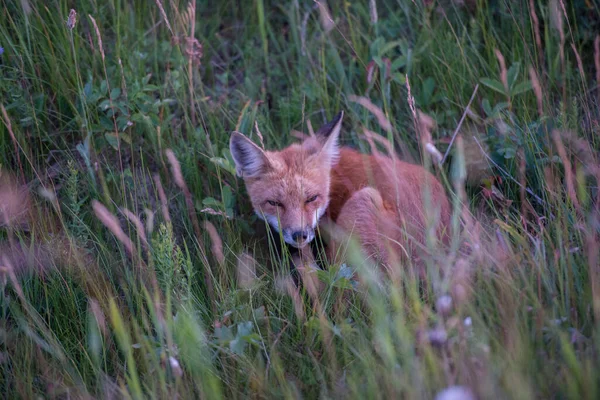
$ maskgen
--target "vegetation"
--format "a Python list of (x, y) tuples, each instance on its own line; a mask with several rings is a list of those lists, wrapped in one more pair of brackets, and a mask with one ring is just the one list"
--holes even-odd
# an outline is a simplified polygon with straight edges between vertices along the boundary
[[(446, 389), (462, 390), (461, 398), (597, 398), (600, 392), (599, 164), (600, 5), (597, 0), (506, 1), (424, 0), (320, 2), (304, 1), (109, 1), (0, 1), (0, 390), (5, 398), (192, 398), (390, 398), (444, 398)], [(347, 264), (326, 265), (312, 276), (324, 283), (322, 292), (292, 282), (287, 250), (266, 236), (264, 224), (256, 220), (228, 151), (229, 132), (239, 130), (269, 148), (282, 148), (341, 111), (346, 112), (342, 142), (365, 151), (383, 151), (389, 143), (401, 157), (428, 165), (446, 184), (455, 206), (452, 246), (425, 259), (426, 274), (416, 274), (412, 265), (400, 265), (394, 280), (364, 260), (354, 246), (349, 246)]]

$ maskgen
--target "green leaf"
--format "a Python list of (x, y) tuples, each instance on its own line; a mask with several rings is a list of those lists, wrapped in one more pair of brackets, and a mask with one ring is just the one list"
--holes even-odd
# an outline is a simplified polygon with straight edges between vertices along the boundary
[(214, 157), (210, 158), (210, 161), (235, 176), (236, 174), (235, 166), (227, 159), (219, 157)]
[(481, 78), (480, 81), (482, 84), (497, 92), (501, 94), (506, 95), (506, 92), (504, 87), (501, 82), (498, 81), (493, 79), (487, 78)]
[(379, 51), (378, 55), (381, 56), (385, 55), (386, 53), (395, 47), (396, 47), (402, 44), (403, 42), (403, 40), (398, 40), (390, 42), (389, 42), (383, 45), (379, 50)]
[(497, 104), (496, 104), (493, 110), (491, 115), (495, 116), (499, 114), (502, 111), (508, 108), (509, 107), (509, 103), (507, 102), (501, 102)]
[(230, 187), (224, 184), (222, 192), (222, 197), (223, 201), (222, 202), (225, 206), (226, 209), (230, 209), (234, 207), (235, 205), (235, 198), (233, 195)]
[(513, 88), (511, 90), (511, 96), (515, 96), (522, 93), (526, 92), (532, 89), (532, 85), (531, 81), (526, 81), (518, 84)]
[(423, 83), (421, 98), (423, 104), (421, 104), (422, 107), (426, 107), (431, 104), (431, 99), (432, 101), (433, 94), (435, 87), (435, 81), (432, 77), (428, 77)]
[(119, 141), (117, 137), (114, 133), (112, 133), (106, 132), (104, 136), (106, 140), (111, 147), (113, 147), (113, 149), (118, 150), (119, 145)]
[(236, 337), (229, 344), (230, 349), (234, 354), (242, 355), (244, 351), (247, 344), (252, 342), (257, 337), (253, 333), (253, 321), (247, 321), (237, 324), (237, 330)]
[(508, 87), (512, 89), (517, 80), (518, 77), (520, 72), (520, 64), (521, 63), (517, 62), (512, 64), (507, 73), (507, 79)]
[(111, 90), (110, 97), (113, 101), (114, 100), (118, 98), (121, 94), (121, 89), (119, 88), (114, 88)]
[(489, 101), (487, 98), (484, 98), (482, 102), (482, 106), (485, 113), (488, 117), (492, 115), (493, 113), (490, 102)]
[(207, 197), (202, 200), (203, 205), (209, 207), (217, 207), (222, 208), (223, 206), (222, 202), (213, 198), (214, 197)]
[(391, 70), (394, 71), (405, 66), (407, 61), (406, 56), (403, 55), (398, 57), (392, 62), (391, 66)]

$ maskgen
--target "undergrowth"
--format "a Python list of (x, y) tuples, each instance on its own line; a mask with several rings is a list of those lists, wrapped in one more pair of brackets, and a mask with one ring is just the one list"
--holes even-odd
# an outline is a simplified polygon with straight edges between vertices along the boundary
[[(599, 1), (414, 1), (280, 2), (94, 1), (0, 1), (0, 390), (5, 398), (224, 398), (433, 398), (459, 392), (460, 398), (598, 398), (600, 380), (598, 356), (600, 309), (598, 167), (600, 48)], [(341, 111), (346, 114), (341, 141), (364, 152), (392, 150), (405, 159), (426, 164), (444, 182), (454, 205), (452, 246), (425, 260), (426, 272), (418, 275), (411, 264), (399, 265), (393, 279), (362, 258), (356, 246), (348, 244), (346, 264), (325, 265), (311, 277), (322, 285), (322, 291), (290, 274), (290, 254), (254, 215), (228, 150), (229, 133), (236, 129), (268, 148), (282, 148)]]

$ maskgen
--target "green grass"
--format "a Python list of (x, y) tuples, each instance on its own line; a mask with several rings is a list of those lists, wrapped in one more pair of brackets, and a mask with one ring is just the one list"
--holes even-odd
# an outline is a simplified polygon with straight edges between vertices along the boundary
[[(156, 1), (47, 1), (0, 2), (0, 119), (0, 391), (4, 397), (259, 398), (431, 398), (448, 386), (465, 385), (479, 398), (596, 398), (599, 392), (600, 294), (598, 219), (598, 87), (594, 43), (600, 24), (598, 0), (535, 2), (535, 18), (528, 2), (494, 1), (376, 1), (378, 21), (373, 23), (368, 1), (329, 2), (334, 29), (313, 2), (226, 1), (198, 3), (195, 10), (182, 0), (160, 1), (168, 26)], [(252, 212), (242, 181), (236, 177), (228, 149), (229, 132), (236, 129), (258, 140), (256, 123), (268, 148), (281, 148), (293, 142), (292, 130), (308, 132), (308, 120), (315, 128), (341, 110), (346, 112), (342, 142), (370, 152), (364, 128), (391, 140), (401, 156), (421, 162), (414, 117), (408, 102), (407, 77), (417, 108), (436, 119), (433, 142), (443, 154), (478, 84), (479, 88), (447, 162), (437, 171), (455, 202), (453, 249), (427, 260), (426, 276), (418, 276), (410, 265), (399, 266), (399, 279), (394, 282), (360, 259), (356, 246), (350, 246), (347, 266), (332, 265), (317, 276), (326, 288), (318, 294), (290, 285), (288, 254), (268, 239)], [(367, 97), (389, 120), (393, 129), (385, 131), (372, 111), (354, 102), (351, 95)], [(172, 150), (186, 185), (181, 184), (166, 150)], [(78, 21), (71, 31), (65, 22), (74, 3)], [(506, 63), (506, 90), (496, 49)], [(11, 189), (26, 184), (26, 193)], [(451, 297), (449, 310), (441, 303)]]

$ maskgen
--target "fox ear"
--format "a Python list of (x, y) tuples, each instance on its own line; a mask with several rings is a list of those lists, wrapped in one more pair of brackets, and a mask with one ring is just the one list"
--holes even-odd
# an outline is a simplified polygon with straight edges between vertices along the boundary
[(329, 122), (321, 127), (315, 134), (318, 139), (323, 143), (321, 151), (321, 156), (326, 158), (326, 159), (330, 164), (332, 166), (336, 164), (339, 158), (339, 137), (341, 129), (343, 116), (344, 114), (342, 110)]
[(239, 176), (244, 178), (257, 176), (269, 167), (269, 162), (265, 152), (244, 135), (235, 131), (231, 133), (230, 142), (230, 151), (236, 165), (236, 171)]

